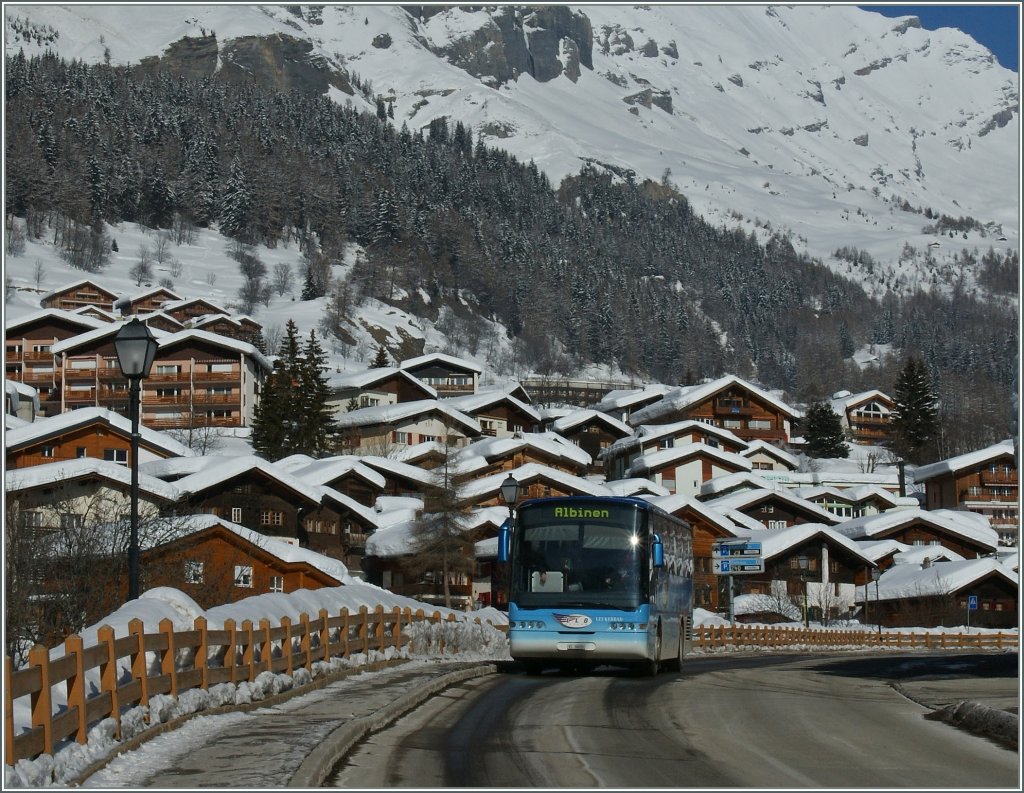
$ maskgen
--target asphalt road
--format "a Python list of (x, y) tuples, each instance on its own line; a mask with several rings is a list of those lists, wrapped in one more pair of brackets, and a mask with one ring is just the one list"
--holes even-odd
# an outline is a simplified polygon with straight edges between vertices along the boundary
[(1007, 700), (1016, 690), (1016, 655), (925, 655), (816, 658), (772, 655), (699, 657), (688, 660), (683, 671), (646, 679), (610, 667), (580, 677), (551, 671), (539, 676), (511, 673), (468, 679), (429, 699), (388, 728), (369, 736), (336, 768), (326, 785), (365, 788), (483, 787), (686, 788), (877, 788), (1020, 789), (1019, 754), (990, 740), (926, 717), (946, 699), (957, 699), (946, 684), (967, 680), (995, 681), (988, 692), (994, 699)]

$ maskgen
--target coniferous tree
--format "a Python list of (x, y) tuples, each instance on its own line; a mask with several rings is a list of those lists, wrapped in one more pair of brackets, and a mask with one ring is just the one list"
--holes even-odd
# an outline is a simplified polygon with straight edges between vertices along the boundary
[(938, 415), (937, 398), (924, 362), (916, 356), (910, 356), (898, 377), (894, 390), (895, 408), (893, 412), (893, 445), (896, 452), (912, 463), (923, 464), (934, 452), (934, 446), (938, 432)]
[(326, 375), (327, 357), (316, 336), (315, 331), (311, 330), (303, 349), (302, 359), (299, 365), (298, 380), (300, 416), (298, 443), (296, 451), (314, 457), (323, 457), (331, 452), (335, 428), (332, 410), (328, 404), (331, 394)]
[(252, 203), (252, 197), (245, 174), (242, 169), (240, 162), (237, 157), (232, 160), (228, 177), (225, 184), (219, 211), (220, 228), (221, 232), (228, 236), (235, 237), (243, 241), (249, 241), (250, 234)]
[(387, 368), (390, 364), (390, 362), (386, 348), (382, 344), (378, 344), (376, 350), (375, 356), (368, 368)]
[(846, 444), (840, 417), (824, 402), (816, 402), (809, 407), (806, 416), (806, 428), (805, 432), (806, 448), (808, 455), (815, 458), (848, 458), (849, 450)]
[(264, 383), (260, 398), (255, 407), (251, 439), (254, 452), (268, 460), (275, 461), (296, 452), (298, 431), (302, 418), (296, 395), (300, 357), (297, 327), (293, 319), (286, 323), (286, 336), (280, 343), (278, 355), (273, 370)]

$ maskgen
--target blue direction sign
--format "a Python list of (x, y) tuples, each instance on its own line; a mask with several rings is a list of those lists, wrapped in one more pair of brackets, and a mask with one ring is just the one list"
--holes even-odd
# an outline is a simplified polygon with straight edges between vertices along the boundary
[(731, 558), (747, 556), (760, 557), (762, 552), (762, 546), (760, 541), (749, 541), (742, 540), (738, 541), (722, 541), (714, 543), (713, 548), (713, 558)]
[(968, 610), (976, 610), (978, 607), (978, 595), (968, 595)]
[(763, 572), (763, 564), (760, 557), (732, 557), (723, 559), (713, 559), (713, 573), (718, 574), (725, 575)]

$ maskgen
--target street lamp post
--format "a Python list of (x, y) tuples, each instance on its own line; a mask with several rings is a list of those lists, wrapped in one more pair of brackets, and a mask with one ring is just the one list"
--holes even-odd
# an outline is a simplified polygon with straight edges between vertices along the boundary
[[(879, 587), (879, 581), (882, 571), (877, 566), (871, 569), (871, 575), (875, 583), (876, 593), (876, 613), (877, 627), (878, 643), (881, 644), (881, 620), (882, 616), (880, 608)], [(865, 592), (865, 603), (867, 600), (867, 595)]]
[(803, 612), (805, 629), (809, 627), (809, 618), (807, 602), (807, 585), (806, 576), (809, 564), (809, 558), (803, 553), (798, 559), (798, 564), (800, 569), (800, 573), (803, 591)]
[(149, 328), (136, 317), (121, 327), (113, 340), (121, 372), (129, 381), (129, 404), (131, 420), (131, 470), (130, 501), (131, 521), (128, 560), (129, 573), (128, 588), (128, 600), (137, 599), (139, 591), (138, 495), (139, 491), (138, 474), (139, 433), (141, 382), (148, 375), (154, 359), (158, 343)]

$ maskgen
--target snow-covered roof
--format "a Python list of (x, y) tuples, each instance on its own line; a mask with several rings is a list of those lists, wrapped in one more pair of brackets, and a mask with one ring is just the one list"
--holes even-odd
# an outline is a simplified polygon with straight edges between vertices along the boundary
[(840, 416), (845, 416), (849, 410), (872, 399), (879, 401), (879, 407), (884, 414), (890, 414), (887, 404), (893, 404), (893, 399), (880, 390), (873, 389), (856, 394), (852, 394), (848, 391), (837, 392), (829, 402), (831, 409)]
[(460, 464), (478, 456), (488, 460), (492, 460), (511, 455), (528, 446), (543, 454), (556, 458), (566, 459), (579, 466), (588, 466), (592, 461), (590, 455), (574, 444), (567, 442), (555, 433), (545, 432), (543, 433), (523, 433), (504, 438), (490, 437), (479, 438), (459, 451)]
[(368, 369), (361, 371), (351, 371), (331, 374), (327, 379), (327, 386), (333, 391), (340, 391), (348, 389), (365, 389), (396, 376), (401, 378), (427, 393), (430, 398), (436, 399), (438, 394), (436, 390), (413, 375), (397, 367), (381, 367)]
[[(662, 497), (647, 499), (653, 504), (668, 512), (676, 514), (683, 509), (688, 509), (693, 511), (709, 524), (717, 527), (725, 533), (732, 536), (736, 536), (737, 524), (723, 513), (709, 507), (704, 503), (689, 495), (677, 493)], [(743, 536), (748, 532), (742, 532)]]
[(436, 483), (438, 475), (436, 471), (408, 464), (396, 459), (374, 455), (366, 455), (359, 458), (365, 465), (387, 476), (395, 478), (403, 478), (424, 485), (431, 485)]
[(632, 414), (629, 422), (635, 426), (646, 422), (655, 423), (663, 416), (670, 415), (706, 401), (719, 392), (731, 386), (735, 386), (748, 391), (790, 418), (798, 418), (802, 416), (802, 412), (792, 407), (773, 394), (734, 375), (728, 375), (706, 383), (697, 385), (676, 387), (664, 395), (661, 400), (639, 410)]
[(481, 431), (479, 423), (471, 417), (445, 404), (444, 400), (428, 399), (368, 407), (348, 412), (335, 417), (336, 425), (340, 428), (373, 426), (380, 425), (396, 425), (405, 421), (416, 420), (423, 416), (433, 413), (438, 413), (460, 426), (469, 434), (478, 435)]
[(348, 578), (348, 569), (341, 561), (305, 548), (273, 538), (211, 514), (199, 514), (174, 519), (174, 529), (179, 539), (219, 525), (276, 558), (287, 563), (305, 563), (342, 583)]
[(775, 445), (759, 439), (749, 442), (746, 449), (741, 450), (739, 454), (745, 457), (750, 458), (757, 454), (764, 454), (772, 457), (780, 461), (792, 470), (796, 470), (799, 466), (799, 458)]
[(147, 298), (151, 296), (163, 293), (167, 295), (169, 300), (182, 301), (183, 298), (172, 290), (163, 286), (156, 286), (134, 294), (124, 295), (115, 300), (113, 304), (116, 307), (124, 306)]
[(622, 438), (614, 442), (603, 452), (602, 456), (623, 453), (636, 446), (649, 443), (666, 436), (676, 436), (684, 434), (691, 430), (703, 435), (715, 436), (740, 449), (746, 448), (749, 444), (729, 430), (691, 419), (665, 424), (644, 424), (636, 427), (632, 434), (628, 437)]
[(805, 523), (778, 529), (768, 529), (756, 535), (756, 539), (761, 542), (762, 557), (766, 560), (785, 554), (791, 549), (804, 544), (808, 541), (817, 538), (825, 538), (835, 545), (840, 546), (868, 566), (872, 566), (875, 562), (866, 555), (858, 544), (844, 535), (836, 531), (834, 526), (817, 523)]
[(810, 500), (823, 496), (827, 496), (840, 502), (852, 504), (860, 504), (872, 500), (879, 500), (893, 508), (901, 506), (912, 507), (917, 506), (917, 500), (909, 497), (900, 497), (883, 488), (876, 485), (865, 485), (848, 488), (838, 488), (830, 486), (819, 485), (794, 488), (792, 492), (802, 498)]
[(269, 359), (252, 344), (248, 342), (194, 328), (190, 328), (159, 338), (159, 350), (195, 340), (226, 348), (243, 354), (255, 360), (264, 370), (269, 371), (273, 368)]
[(782, 486), (775, 482), (767, 479), (749, 470), (745, 470), (734, 473), (717, 476), (703, 483), (700, 489), (700, 496), (707, 497), (717, 494), (724, 494), (739, 488), (746, 490), (782, 490)]
[(1014, 452), (1014, 439), (1008, 439), (988, 447), (914, 469), (913, 476), (915, 483), (921, 483), (941, 475), (955, 473), (961, 470), (980, 466), (992, 460), (1009, 455), (1013, 458)]
[(455, 409), (470, 415), (502, 403), (510, 404), (524, 413), (537, 423), (541, 421), (540, 415), (536, 409), (513, 396), (505, 391), (492, 389), (471, 394), (444, 398), (440, 401)]
[[(102, 323), (94, 329), (54, 343), (51, 347), (51, 352), (56, 355), (64, 353), (72, 353), (78, 348), (92, 346), (108, 337), (114, 337), (122, 327), (131, 320), (125, 319), (114, 323)], [(168, 332), (154, 326), (150, 331), (160, 344), (161, 340), (170, 335)]]
[[(45, 438), (65, 434), (72, 430), (94, 422), (102, 422), (130, 437), (132, 428), (130, 419), (106, 408), (92, 406), (65, 412), (50, 417), (40, 418), (22, 428), (6, 432), (5, 445), (8, 450), (15, 449)], [(194, 457), (194, 451), (163, 432), (150, 429), (140, 424), (139, 429), (140, 443), (148, 447), (161, 450), (176, 457)]]
[[(877, 583), (877, 595), (874, 583), (869, 584), (868, 596), (870, 600), (900, 600), (910, 597), (943, 596), (958, 592), (980, 580), (994, 574), (1017, 586), (1019, 575), (992, 557), (958, 561), (938, 561), (924, 569), (908, 564), (894, 565), (883, 572)], [(865, 586), (857, 587), (856, 599), (861, 600), (865, 599)]]
[(863, 554), (875, 562), (887, 556), (897, 554), (914, 547), (892, 539), (884, 539), (882, 540), (855, 540), (860, 548)]
[(214, 309), (222, 315), (230, 315), (229, 311), (216, 302), (204, 297), (192, 297), (175, 300), (169, 300), (162, 303), (161, 308), (166, 311), (182, 308), (186, 307), (190, 305), (202, 303)]
[(465, 502), (476, 501), (499, 492), (501, 484), (510, 475), (519, 482), (522, 487), (537, 481), (549, 481), (558, 485), (565, 491), (584, 495), (605, 496), (611, 495), (610, 490), (604, 485), (536, 463), (529, 463), (514, 469), (503, 471), (466, 483), (459, 492)]
[(941, 545), (925, 545), (923, 546), (911, 546), (895, 554), (893, 558), (893, 564), (910, 564), (919, 567), (942, 560), (949, 561), (962, 561), (966, 557)]
[(384, 490), (387, 483), (385, 477), (364, 462), (363, 458), (351, 455), (342, 455), (318, 459), (311, 458), (304, 455), (294, 455), (279, 461), (274, 464), (300, 479), (316, 485), (324, 485), (350, 473), (363, 479), (380, 490)]
[[(96, 458), (78, 458), (13, 469), (5, 470), (5, 489), (7, 493), (33, 488), (52, 485), (85, 477), (96, 477), (126, 488), (131, 487), (131, 469), (126, 466)], [(176, 486), (144, 473), (140, 471), (138, 479), (140, 492), (167, 501), (176, 501), (180, 493)]]
[(640, 388), (632, 389), (615, 389), (607, 392), (603, 398), (594, 405), (595, 409), (604, 412), (621, 412), (622, 410), (638, 403), (649, 401), (663, 396), (671, 390), (670, 386), (662, 384), (651, 384)]
[(649, 479), (636, 477), (610, 481), (604, 484), (614, 496), (636, 496), (649, 495), (653, 497), (669, 496), (669, 490), (663, 486), (655, 483)]
[(404, 360), (400, 363), (399, 368), (404, 369), (413, 369), (434, 363), (443, 364), (454, 368), (473, 372), (479, 374), (483, 372), (483, 368), (469, 361), (462, 359), (443, 353), (430, 353), (410, 359)]
[(909, 508), (888, 511), (843, 521), (834, 528), (846, 536), (856, 539), (865, 539), (877, 536), (912, 523), (921, 521), (994, 550), (998, 543), (998, 535), (985, 517), (969, 511), (939, 510), (926, 510), (918, 508)]
[(551, 423), (550, 428), (555, 432), (563, 434), (582, 426), (594, 422), (604, 425), (606, 429), (622, 437), (632, 436), (633, 430), (629, 425), (603, 412), (592, 409), (580, 409), (570, 411)]
[(5, 330), (7, 334), (14, 333), (18, 329), (42, 320), (50, 319), (61, 320), (83, 328), (94, 329), (105, 327), (109, 327), (110, 323), (81, 313), (81, 310), (71, 311), (55, 308), (48, 308), (40, 310), (8, 320), (5, 324)]
[(757, 504), (768, 498), (776, 499), (785, 502), (793, 508), (818, 518), (820, 522), (830, 526), (839, 522), (839, 518), (814, 503), (798, 497), (791, 491), (784, 489), (775, 488), (767, 490), (744, 490), (722, 496), (716, 499), (704, 501), (708, 506), (719, 511), (740, 510)]
[(72, 289), (78, 288), (82, 286), (91, 286), (98, 290), (111, 295), (116, 295), (114, 291), (101, 286), (96, 281), (89, 279), (80, 279), (65, 284), (43, 295), (40, 299), (41, 303), (52, 297), (62, 294)]
[(707, 459), (712, 459), (724, 465), (743, 471), (748, 471), (752, 469), (752, 462), (746, 458), (700, 442), (696, 442), (651, 452), (636, 458), (629, 467), (629, 474), (635, 475), (698, 456)]
[(302, 480), (290, 473), (255, 455), (220, 457), (217, 462), (175, 481), (175, 485), (183, 495), (198, 493), (216, 486), (239, 475), (253, 471), (258, 471), (296, 493), (316, 503), (320, 503), (322, 496), (322, 488), (318, 485)]

